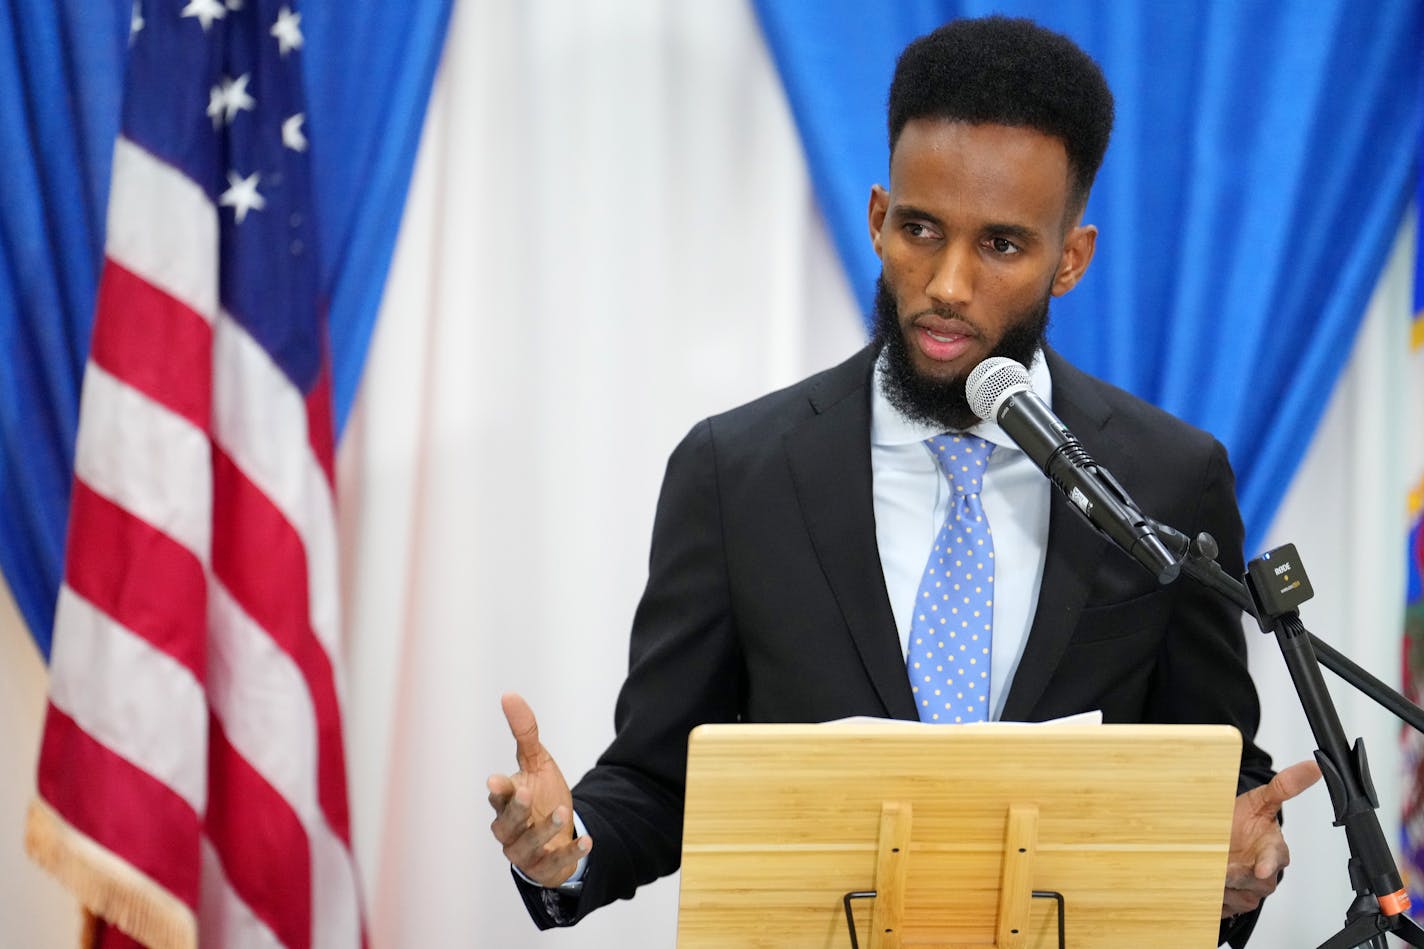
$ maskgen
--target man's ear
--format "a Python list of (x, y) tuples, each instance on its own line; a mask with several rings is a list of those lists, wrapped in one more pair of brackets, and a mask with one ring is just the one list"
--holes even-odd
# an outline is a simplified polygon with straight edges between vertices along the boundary
[(882, 232), (889, 206), (889, 196), (887, 191), (881, 186), (877, 184), (872, 186), (868, 206), (868, 224), (874, 250), (878, 257), (882, 257)]
[(1058, 269), (1055, 275), (1051, 290), (1052, 296), (1062, 296), (1071, 290), (1079, 282), (1090, 263), (1095, 251), (1097, 228), (1093, 225), (1080, 225), (1072, 228), (1066, 237)]

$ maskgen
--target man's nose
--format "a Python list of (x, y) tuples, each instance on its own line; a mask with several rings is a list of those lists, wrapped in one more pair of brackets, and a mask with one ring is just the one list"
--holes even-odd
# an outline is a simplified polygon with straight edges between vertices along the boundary
[(938, 258), (926, 292), (936, 303), (952, 309), (965, 306), (972, 300), (976, 275), (976, 257), (972, 249), (954, 242), (945, 246)]

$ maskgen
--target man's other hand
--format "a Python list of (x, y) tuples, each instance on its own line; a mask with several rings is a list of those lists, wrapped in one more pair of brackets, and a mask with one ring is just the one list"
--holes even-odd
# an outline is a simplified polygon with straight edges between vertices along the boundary
[(555, 887), (566, 881), (593, 844), (589, 836), (573, 838), (573, 804), (570, 789), (559, 768), (539, 739), (536, 719), (527, 702), (518, 694), (508, 693), (501, 697), (501, 705), (516, 744), (516, 759), (519, 770), (513, 775), (494, 774), (487, 781), (488, 799), (496, 814), (490, 829), (502, 846), (505, 857), (527, 877), (546, 887)]
[(1282, 804), (1312, 786), (1322, 775), (1314, 760), (1306, 760), (1282, 770), (1268, 783), (1237, 796), (1233, 817), (1222, 914), (1223, 918), (1255, 910), (1264, 898), (1276, 889), (1279, 872), (1289, 864), (1290, 856), (1277, 819)]

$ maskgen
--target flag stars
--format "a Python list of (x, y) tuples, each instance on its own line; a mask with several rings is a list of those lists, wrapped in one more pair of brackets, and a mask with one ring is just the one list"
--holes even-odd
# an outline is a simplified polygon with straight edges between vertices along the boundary
[(305, 118), (305, 113), (298, 113), (289, 117), (282, 122), (281, 137), (284, 146), (298, 152), (304, 152), (307, 148), (307, 140), (302, 129)]
[(140, 3), (136, 0), (132, 7), (130, 25), (129, 43), (133, 43), (138, 33), (141, 32), (145, 25)]
[(303, 38), (300, 28), (301, 14), (292, 12), (287, 6), (283, 6), (280, 10), (276, 21), (269, 31), (271, 36), (275, 37), (278, 41), (280, 54), (285, 57), (287, 53), (294, 49), (301, 49), (303, 42)]
[(249, 176), (243, 177), (230, 170), (227, 175), (229, 188), (219, 196), (219, 205), (234, 208), (236, 224), (242, 224), (248, 212), (254, 210), (262, 210), (265, 206), (265, 198), (257, 191), (260, 175), (255, 172)]
[(224, 76), (218, 86), (212, 87), (206, 113), (213, 121), (214, 129), (221, 124), (231, 124), (239, 112), (255, 110), (256, 103), (246, 89), (252, 74), (244, 74), (235, 79)]
[(218, 0), (189, 0), (188, 4), (180, 11), (180, 16), (184, 18), (197, 18), (205, 34), (214, 21), (222, 19), (226, 16), (227, 10)]
[(221, 86), (213, 86), (210, 90), (209, 102), (206, 111), (207, 116), (211, 118), (215, 129), (222, 123), (225, 110), (225, 98)]

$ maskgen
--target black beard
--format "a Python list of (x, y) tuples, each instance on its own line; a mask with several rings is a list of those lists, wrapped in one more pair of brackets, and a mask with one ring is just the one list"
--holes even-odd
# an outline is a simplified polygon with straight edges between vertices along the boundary
[[(874, 341), (883, 353), (882, 390), (892, 405), (908, 418), (948, 431), (967, 429), (981, 421), (968, 404), (965, 385), (968, 373), (943, 381), (921, 375), (914, 367), (894, 299), (881, 274), (876, 284)], [(1045, 293), (1043, 299), (1014, 317), (989, 355), (1008, 357), (1028, 367), (1037, 351), (1044, 343), (1049, 320), (1050, 294)], [(944, 310), (939, 315), (949, 317), (951, 312)]]

